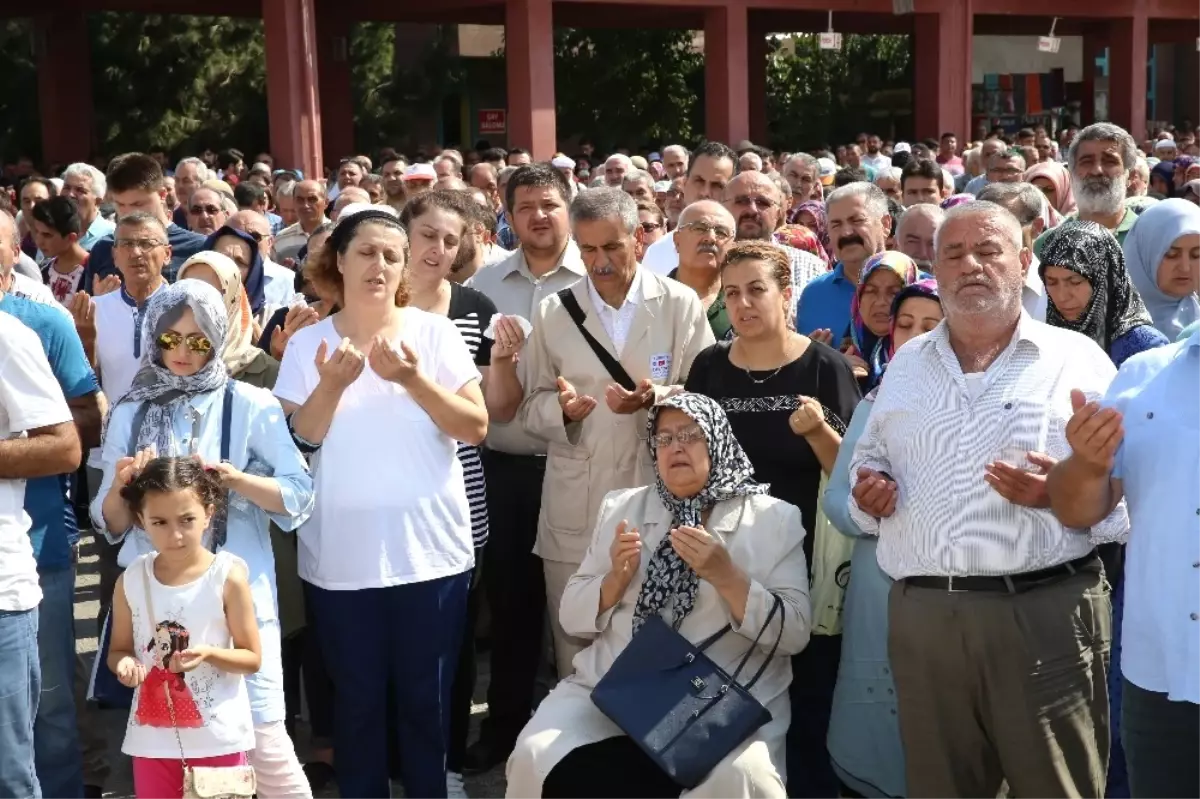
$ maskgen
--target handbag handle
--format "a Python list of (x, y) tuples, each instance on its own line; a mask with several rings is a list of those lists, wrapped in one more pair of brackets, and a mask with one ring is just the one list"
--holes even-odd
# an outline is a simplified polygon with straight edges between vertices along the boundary
[[(773, 603), (767, 617), (752, 643), (751, 647), (746, 652), (732, 676), (732, 681), (736, 682), (740, 674), (757, 648), (762, 636), (770, 625), (776, 613), (780, 612), (780, 630), (768, 655), (753, 678), (742, 687), (748, 690), (759, 680), (775, 655), (782, 638), (784, 619), (782, 611), (783, 603), (781, 598), (776, 594), (772, 593)], [(695, 646), (697, 652), (704, 652), (733, 628), (727, 623), (724, 627)]]
[(783, 605), (782, 599), (776, 594), (772, 593), (774, 601), (770, 612), (762, 627), (732, 677), (735, 682), (757, 647), (762, 636), (771, 623), (776, 613), (779, 612), (780, 620), (780, 629), (770, 651), (758, 670), (748, 683), (742, 686), (747, 690), (751, 689), (756, 684), (772, 661), (781, 641), (785, 618), (782, 611)]

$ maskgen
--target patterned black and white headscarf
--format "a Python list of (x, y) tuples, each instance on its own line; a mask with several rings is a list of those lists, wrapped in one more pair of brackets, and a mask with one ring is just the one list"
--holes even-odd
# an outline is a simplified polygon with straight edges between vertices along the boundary
[[(752, 464), (733, 434), (724, 411), (716, 401), (704, 395), (684, 392), (667, 398), (650, 409), (647, 423), (650, 453), (655, 463), (657, 495), (672, 514), (672, 528), (681, 526), (700, 527), (703, 512), (721, 501), (747, 495), (768, 493), (769, 485), (754, 482)], [(658, 415), (667, 407), (680, 410), (697, 423), (705, 435), (710, 463), (709, 477), (701, 491), (692, 497), (680, 498), (670, 492), (657, 469), (657, 445), (654, 439)], [(679, 556), (672, 547), (669, 535), (665, 535), (651, 558), (634, 610), (633, 629), (635, 633), (646, 619), (665, 610), (670, 611), (670, 621), (676, 629), (693, 609), (699, 585), (699, 577)]]
[(1109, 231), (1097, 223), (1073, 218), (1048, 232), (1042, 251), (1039, 273), (1044, 282), (1046, 267), (1053, 266), (1067, 269), (1084, 277), (1091, 285), (1092, 295), (1087, 307), (1076, 321), (1067, 321), (1048, 294), (1046, 322), (1054, 326), (1073, 330), (1091, 338), (1107, 352), (1111, 351), (1112, 342), (1137, 327), (1153, 325), (1149, 312), (1127, 273), (1122, 247)]
[[(129, 391), (111, 406), (108, 419), (121, 403), (148, 403), (148, 408), (140, 429), (135, 432), (138, 451), (154, 443), (158, 456), (184, 456), (190, 453), (172, 451), (173, 420), (177, 412), (188, 404), (193, 396), (222, 389), (229, 378), (227, 368), (220, 355), (227, 333), (227, 314), (222, 296), (215, 288), (199, 280), (184, 279), (156, 293), (147, 304), (143, 329), (142, 357), (141, 366)], [(162, 350), (156, 345), (157, 337), (169, 329), (185, 307), (192, 310), (197, 325), (213, 346), (208, 360), (198, 372), (189, 376), (175, 375), (163, 362)]]

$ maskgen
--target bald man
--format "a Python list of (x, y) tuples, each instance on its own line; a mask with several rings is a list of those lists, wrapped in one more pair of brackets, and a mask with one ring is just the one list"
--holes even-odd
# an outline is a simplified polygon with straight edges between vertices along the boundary
[(371, 198), (367, 191), (357, 186), (350, 186), (342, 189), (337, 199), (334, 203), (330, 216), (330, 220), (335, 222), (343, 209), (349, 205), (354, 204), (371, 204)]
[(730, 337), (732, 331), (721, 290), (720, 265), (733, 240), (736, 223), (731, 213), (720, 203), (709, 200), (702, 200), (687, 206), (681, 214), (677, 228), (672, 235), (678, 255), (678, 265), (668, 276), (695, 290), (706, 312), (709, 324), (715, 339), (719, 341)]
[(897, 249), (912, 258), (920, 269), (927, 272), (932, 270), (934, 250), (934, 236), (946, 213), (937, 205), (922, 203), (911, 207), (904, 212), (899, 221), (895, 238)]
[(787, 209), (780, 188), (772, 179), (762, 172), (751, 171), (740, 173), (729, 182), (724, 190), (724, 206), (736, 221), (736, 240), (759, 240), (773, 243), (787, 251), (792, 267), (793, 291), (797, 292), (815, 278), (826, 273), (828, 269), (824, 261), (816, 255), (778, 242), (774, 235), (784, 222)]
[(297, 219), (296, 223), (280, 231), (275, 238), (274, 253), (274, 261), (289, 267), (294, 266), (297, 255), (307, 242), (308, 238), (315, 229), (328, 220), (325, 215), (327, 204), (326, 194), (320, 183), (314, 180), (304, 180), (296, 184), (293, 194), (293, 198)]

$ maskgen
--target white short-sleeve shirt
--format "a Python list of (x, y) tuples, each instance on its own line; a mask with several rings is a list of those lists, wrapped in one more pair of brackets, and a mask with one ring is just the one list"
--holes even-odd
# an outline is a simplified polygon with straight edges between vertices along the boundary
[[(313, 516), (299, 529), (299, 569), (301, 578), (327, 590), (355, 590), (420, 582), (459, 574), (473, 567), (472, 528), (462, 468), (456, 456), (457, 443), (440, 430), (429, 415), (401, 385), (380, 378), (368, 365), (354, 383), (343, 393), (322, 446), (313, 459), (316, 500)], [(403, 329), (394, 346), (401, 340), (417, 353), (419, 370), (447, 391), (456, 392), (480, 375), (458, 330), (448, 318), (407, 307)], [(320, 381), (313, 358), (322, 339), (331, 354), (341, 341), (331, 317), (298, 332), (290, 339), (273, 392), (282, 400), (303, 405)]]
[[(0, 440), (24, 437), (27, 431), (70, 422), (72, 417), (61, 389), (53, 374), (40, 340), (36, 334), (13, 316), (0, 311)], [(25, 479), (0, 479), (0, 611), (19, 612), (36, 607), (41, 599), (36, 563), (28, 534), (30, 519), (24, 509)]]

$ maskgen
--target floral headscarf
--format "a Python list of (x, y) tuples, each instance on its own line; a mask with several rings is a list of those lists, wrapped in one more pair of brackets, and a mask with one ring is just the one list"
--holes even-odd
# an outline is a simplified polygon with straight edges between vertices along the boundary
[(1077, 320), (1069, 321), (1058, 310), (1051, 294), (1047, 294), (1046, 322), (1052, 325), (1076, 331), (1092, 339), (1106, 352), (1110, 352), (1113, 341), (1136, 327), (1152, 325), (1152, 320), (1126, 269), (1121, 246), (1107, 229), (1092, 221), (1071, 219), (1048, 233), (1042, 251), (1039, 273), (1044, 282), (1046, 269), (1051, 266), (1067, 269), (1085, 278), (1091, 285), (1092, 295), (1086, 308)]
[(792, 217), (789, 221), (798, 224), (800, 213), (807, 212), (815, 219), (813, 232), (828, 255), (832, 253), (828, 229), (827, 212), (823, 201), (810, 200), (802, 203), (794, 209)]
[(811, 254), (821, 259), (828, 269), (831, 259), (815, 233), (798, 223), (781, 226), (773, 235), (777, 242)]
[(851, 307), (851, 335), (855, 349), (868, 366), (868, 386), (873, 386), (879, 379), (890, 356), (889, 336), (878, 337), (869, 330), (860, 312), (861, 297), (871, 275), (880, 269), (890, 271), (899, 277), (902, 289), (915, 283), (922, 275), (911, 257), (897, 251), (886, 251), (872, 256), (864, 265)]
[(1170, 340), (1174, 340), (1184, 327), (1200, 317), (1200, 304), (1195, 293), (1179, 298), (1168, 295), (1159, 288), (1157, 279), (1159, 267), (1166, 253), (1180, 236), (1200, 234), (1200, 207), (1184, 199), (1175, 198), (1163, 201), (1145, 210), (1138, 218), (1126, 237), (1123, 246), (1125, 258), (1131, 280), (1145, 304), (1156, 328)]
[[(906, 286), (897, 294), (892, 303), (887, 348), (888, 363), (896, 353), (895, 341), (896, 321), (901, 307), (906, 300), (913, 297), (928, 298), (940, 303), (937, 281), (931, 277), (923, 277), (910, 285)], [(874, 387), (863, 397), (866, 401), (874, 402), (886, 372), (883, 373)], [(886, 370), (886, 362), (882, 368)]]
[[(753, 465), (733, 434), (726, 413), (715, 400), (703, 395), (684, 392), (665, 399), (650, 409), (647, 424), (650, 454), (656, 465), (656, 489), (659, 497), (671, 514), (673, 527), (683, 526), (700, 527), (703, 512), (721, 501), (747, 495), (768, 493), (769, 485), (753, 482)], [(680, 410), (697, 423), (705, 435), (711, 471), (705, 485), (697, 495), (687, 498), (676, 497), (667, 488), (657, 470), (657, 445), (654, 438), (658, 416), (665, 407)], [(667, 610), (676, 629), (693, 609), (699, 586), (699, 576), (679, 556), (672, 547), (669, 535), (665, 535), (650, 560), (635, 606), (632, 626), (635, 634), (647, 618)]]
[(975, 201), (976, 197), (968, 193), (959, 193), (951, 196), (941, 201), (940, 206), (943, 210), (949, 210), (954, 207), (966, 203)]
[(1056, 162), (1044, 162), (1035, 165), (1026, 170), (1023, 177), (1024, 181), (1031, 183), (1034, 178), (1043, 178), (1050, 181), (1055, 189), (1055, 202), (1051, 204), (1055, 211), (1065, 215), (1075, 211), (1077, 207), (1072, 185), (1071, 176), (1063, 165)]
[[(139, 430), (134, 432), (137, 451), (154, 444), (159, 456), (190, 454), (172, 452), (172, 433), (174, 416), (194, 396), (222, 389), (229, 378), (225, 364), (219, 355), (226, 341), (227, 315), (221, 296), (214, 288), (198, 280), (189, 279), (179, 281), (155, 294), (147, 303), (143, 333), (141, 366), (128, 392), (112, 405), (108, 418), (122, 403), (148, 403), (147, 412)], [(189, 376), (178, 376), (163, 364), (162, 350), (155, 344), (158, 336), (167, 331), (185, 307), (192, 310), (198, 327), (210, 341), (213, 348), (208, 361), (197, 373)]]
[(888, 362), (894, 356), (896, 349), (894, 343), (895, 339), (896, 321), (900, 308), (904, 301), (913, 297), (919, 297), (931, 299), (940, 303), (940, 298), (937, 281), (931, 277), (923, 277), (915, 282), (902, 288), (893, 301), (891, 311), (891, 318), (888, 337), (888, 349), (887, 354)]
[(257, 358), (262, 351), (255, 346), (253, 341), (254, 325), (253, 315), (242, 283), (240, 270), (235, 262), (223, 254), (208, 250), (192, 256), (185, 261), (178, 271), (178, 279), (184, 279), (190, 267), (196, 264), (209, 265), (222, 284), (222, 293), (227, 316), (227, 334), (225, 343), (221, 351), (221, 356), (231, 376), (237, 376)]

